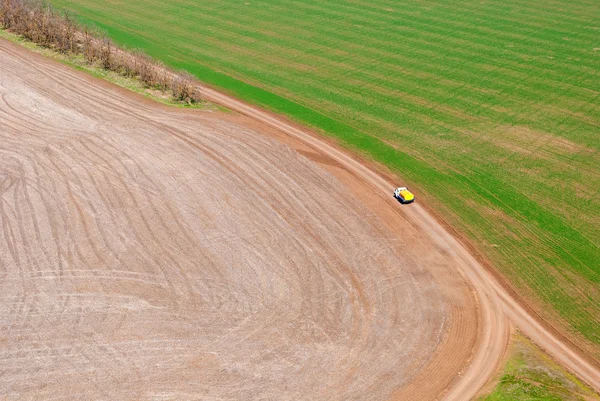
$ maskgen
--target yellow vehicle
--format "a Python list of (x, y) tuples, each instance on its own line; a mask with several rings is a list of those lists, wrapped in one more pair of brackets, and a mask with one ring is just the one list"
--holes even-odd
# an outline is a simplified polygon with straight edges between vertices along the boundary
[(405, 187), (398, 187), (394, 192), (394, 197), (400, 201), (401, 203), (405, 204), (413, 202), (415, 200), (415, 196)]

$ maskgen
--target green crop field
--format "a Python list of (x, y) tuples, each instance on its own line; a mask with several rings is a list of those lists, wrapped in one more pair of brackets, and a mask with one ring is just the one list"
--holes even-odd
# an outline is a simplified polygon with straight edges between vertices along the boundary
[(467, 236), (547, 319), (558, 323), (582, 346), (600, 358), (600, 2), (596, 0), (394, 0), (173, 0), (51, 0), (52, 5), (73, 10), (81, 20), (103, 29), (117, 42), (130, 48), (140, 49), (171, 66), (187, 70), (203, 80), (241, 98), (294, 118), (336, 139), (343, 145), (389, 167), (413, 186), (418, 195)]

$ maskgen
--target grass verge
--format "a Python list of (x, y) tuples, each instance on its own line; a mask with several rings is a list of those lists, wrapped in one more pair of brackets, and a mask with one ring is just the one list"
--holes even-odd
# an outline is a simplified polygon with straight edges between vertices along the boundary
[(528, 339), (519, 333), (515, 333), (509, 352), (509, 356), (498, 383), (489, 395), (479, 397), (478, 401), (583, 401), (600, 400), (600, 396), (594, 392), (572, 375), (559, 366)]

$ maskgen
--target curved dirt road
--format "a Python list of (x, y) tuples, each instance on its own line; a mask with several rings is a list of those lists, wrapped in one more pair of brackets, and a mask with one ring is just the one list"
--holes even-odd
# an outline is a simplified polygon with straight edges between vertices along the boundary
[[(495, 338), (489, 324), (479, 324), (480, 309), (485, 322), (496, 316), (490, 302), (480, 302), (444, 247), (439, 246), (400, 213), (397, 205), (378, 195), (339, 164), (306, 149), (296, 151), (225, 116), (163, 108), (0, 39), (0, 381), (0, 399), (105, 400), (431, 400), (456, 381), (456, 375), (469, 361), (481, 333), (485, 343)], [(498, 320), (501, 336), (507, 336), (506, 320)]]
[[(508, 343), (509, 330), (507, 317), (526, 335), (539, 345), (560, 364), (591, 386), (595, 391), (600, 392), (600, 369), (573, 349), (545, 327), (543, 323), (525, 309), (493, 275), (489, 272), (446, 230), (418, 203), (402, 210), (403, 215), (427, 233), (432, 241), (454, 259), (477, 292), (482, 310), (482, 332), (479, 346), (468, 368), (450, 388), (443, 398), (447, 400), (463, 400), (472, 398), (491, 377), (500, 362)], [(238, 112), (303, 142), (324, 155), (328, 156), (378, 190), (381, 196), (389, 196), (393, 191), (395, 185), (387, 181), (368, 167), (312, 134), (270, 113), (247, 104), (205, 85), (199, 85), (207, 99)]]

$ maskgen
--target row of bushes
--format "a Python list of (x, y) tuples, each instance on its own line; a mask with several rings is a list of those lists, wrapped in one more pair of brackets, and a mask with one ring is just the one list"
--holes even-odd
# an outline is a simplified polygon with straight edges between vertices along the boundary
[(128, 52), (116, 46), (108, 39), (102, 37), (86, 28), (81, 28), (73, 18), (66, 12), (59, 12), (49, 7), (33, 1), (21, 0), (0, 0), (0, 23), (3, 28), (20, 35), (44, 47), (51, 48), (63, 53), (82, 54), (87, 62), (132, 78), (137, 78), (150, 87), (172, 92), (174, 99), (191, 103), (195, 103), (201, 101), (200, 93), (192, 77), (186, 73), (176, 73), (141, 53)]

